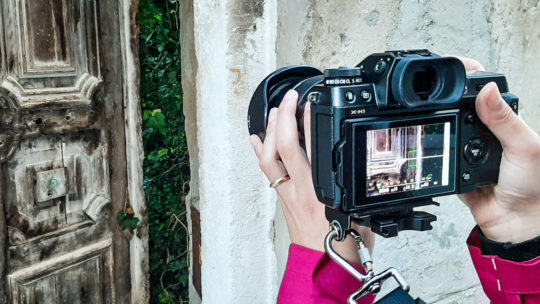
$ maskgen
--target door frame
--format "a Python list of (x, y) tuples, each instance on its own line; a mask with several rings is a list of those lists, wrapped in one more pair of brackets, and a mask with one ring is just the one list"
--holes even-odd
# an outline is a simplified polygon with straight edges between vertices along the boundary
[(121, 0), (122, 4), (121, 20), (120, 24), (122, 36), (123, 67), (124, 83), (124, 96), (125, 108), (124, 112), (125, 126), (126, 149), (127, 181), (127, 198), (140, 222), (137, 235), (131, 239), (129, 248), (130, 256), (131, 291), (131, 303), (148, 303), (150, 287), (149, 278), (148, 220), (143, 185), (143, 169), (144, 151), (142, 137), (142, 120), (140, 98), (139, 30), (139, 26), (137, 22), (138, 6), (138, 0)]

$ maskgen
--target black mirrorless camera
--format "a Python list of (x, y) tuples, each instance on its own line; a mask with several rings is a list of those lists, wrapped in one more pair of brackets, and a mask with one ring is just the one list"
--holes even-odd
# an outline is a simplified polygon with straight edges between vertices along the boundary
[(467, 73), (460, 60), (450, 57), (442, 57), (425, 50), (410, 51), (394, 51), (372, 54), (353, 68), (328, 69), (323, 72), (313, 67), (303, 66), (286, 67), (276, 71), (263, 80), (253, 95), (249, 108), (248, 125), (250, 134), (257, 134), (263, 139), (270, 109), (279, 105), (285, 93), (291, 88), (299, 92), (298, 118), (300, 134), (303, 134), (302, 120), (304, 104), (311, 101), (311, 116), (312, 176), (318, 199), (327, 206), (326, 217), (348, 230), (352, 221), (370, 227), (375, 232), (386, 237), (395, 236), (401, 230), (429, 230), (436, 217), (426, 212), (412, 210), (416, 207), (434, 204), (432, 197), (471, 192), (478, 187), (497, 183), (502, 150), (500, 143), (475, 114), (475, 99), (482, 87), (491, 81), (497, 84), (505, 101), (517, 112), (518, 98), (508, 92), (508, 86), (504, 75), (484, 72)]

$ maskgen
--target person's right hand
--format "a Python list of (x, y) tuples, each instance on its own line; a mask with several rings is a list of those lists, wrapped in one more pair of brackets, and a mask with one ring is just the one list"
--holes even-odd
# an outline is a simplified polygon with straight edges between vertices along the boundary
[[(540, 236), (540, 137), (517, 115), (512, 110), (502, 98), (496, 84), (490, 82), (480, 92), (476, 101), (476, 111), (481, 121), (486, 125), (502, 144), (503, 151), (498, 182), (497, 186), (481, 187), (474, 192), (459, 196), (470, 209), (478, 225), (487, 238), (499, 242), (519, 243)], [(468, 71), (483, 70), (482, 65), (476, 61), (466, 58), (460, 58)]]

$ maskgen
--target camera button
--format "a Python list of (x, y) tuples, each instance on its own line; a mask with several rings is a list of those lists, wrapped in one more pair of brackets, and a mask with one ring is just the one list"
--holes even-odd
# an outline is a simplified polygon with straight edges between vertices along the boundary
[(346, 91), (345, 94), (345, 99), (350, 102), (353, 102), (355, 98), (355, 96), (353, 92), (351, 91)]
[(485, 158), (487, 153), (487, 147), (484, 141), (483, 141), (479, 139), (470, 139), (464, 149), (464, 154), (466, 161), (472, 165), (476, 165), (479, 164), (484, 161)]
[(515, 101), (510, 104), (510, 105), (514, 112), (517, 113), (518, 109), (518, 103)]
[(361, 98), (366, 102), (369, 102), (371, 100), (372, 94), (367, 90), (362, 90), (360, 93)]
[(472, 177), (470, 172), (464, 172), (462, 175), (462, 180), (465, 182), (470, 182)]
[(474, 124), (476, 122), (476, 118), (474, 114), (472, 113), (467, 113), (465, 116), (464, 120), (465, 124), (470, 125)]
[(374, 72), (378, 75), (379, 75), (383, 74), (387, 67), (387, 63), (385, 61), (381, 60), (375, 65), (374, 70)]

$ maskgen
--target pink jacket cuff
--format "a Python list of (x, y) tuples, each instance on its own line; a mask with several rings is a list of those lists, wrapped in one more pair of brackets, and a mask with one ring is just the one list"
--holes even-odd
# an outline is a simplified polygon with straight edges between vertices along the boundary
[(540, 257), (524, 262), (515, 262), (502, 259), (497, 256), (492, 256), (482, 255), (481, 250), (481, 239), (479, 235), (478, 226), (471, 233), (467, 242), (472, 259), (486, 295), (491, 299), (493, 304), (504, 303), (520, 303), (540, 303)]
[[(289, 251), (289, 258), (278, 298), (278, 303), (283, 304), (290, 304), (301, 303), (305, 304), (314, 303), (326, 304), (335, 303), (346, 303), (348, 296), (360, 288), (361, 284), (341, 267), (329, 258), (325, 253), (294, 244), (291, 244)], [(358, 304), (366, 304), (374, 302), (374, 296), (369, 296), (362, 299)], [(363, 268), (355, 265), (357, 269), (364, 273)]]

